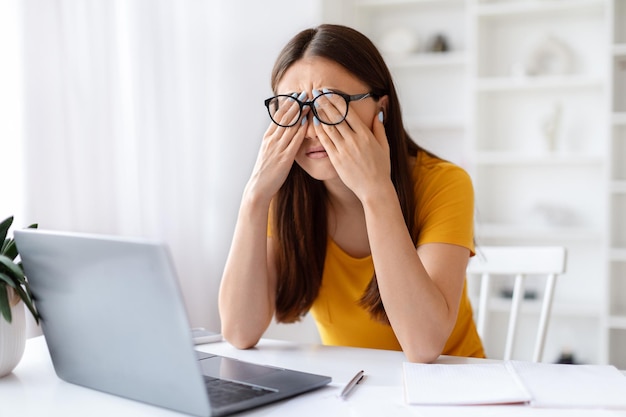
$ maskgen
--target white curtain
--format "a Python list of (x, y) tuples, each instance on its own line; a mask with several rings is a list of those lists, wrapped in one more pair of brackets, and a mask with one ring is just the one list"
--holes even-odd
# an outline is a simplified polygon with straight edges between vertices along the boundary
[(23, 136), (22, 111), (23, 96), (22, 91), (22, 63), (20, 57), (20, 31), (18, 18), (18, 0), (0, 0), (0, 170), (2, 174), (0, 193), (0, 221), (10, 216), (16, 216), (15, 224), (21, 220), (20, 216), (23, 210), (23, 199), (22, 156), (21, 140)]
[(135, 0), (22, 0), (21, 11), (24, 78), (24, 136), (25, 198), (23, 223), (38, 222), (41, 228), (148, 237), (164, 240), (171, 248), (192, 324), (218, 330), (216, 294), (234, 226), (241, 192), (250, 172), (268, 120), (262, 102), (270, 93), (269, 76), (273, 62), (281, 46), (298, 30), (319, 23), (319, 1)]

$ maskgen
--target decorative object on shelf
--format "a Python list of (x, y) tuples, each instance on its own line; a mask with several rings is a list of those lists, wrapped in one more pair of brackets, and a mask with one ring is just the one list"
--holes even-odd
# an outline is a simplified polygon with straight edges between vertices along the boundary
[(411, 29), (404, 27), (398, 27), (388, 31), (381, 37), (378, 45), (382, 53), (386, 55), (399, 56), (409, 55), (418, 51), (419, 47), (419, 38)]
[(525, 75), (532, 76), (560, 75), (571, 74), (574, 69), (574, 58), (573, 53), (569, 46), (559, 38), (552, 34), (546, 34), (540, 38), (530, 50), (524, 60), (524, 66), (523, 68)]
[(541, 125), (541, 130), (543, 134), (545, 144), (548, 152), (556, 152), (558, 145), (558, 140), (562, 116), (562, 104), (559, 102), (555, 102), (550, 113), (543, 117)]
[[(22, 358), (25, 346), (26, 336), (25, 306), (29, 309), (34, 318), (38, 322), (39, 316), (33, 302), (31, 293), (20, 262), (15, 263), (18, 252), (15, 242), (12, 238), (7, 237), (8, 231), (12, 224), (14, 217), (9, 217), (0, 224), (0, 353), (0, 377), (7, 375), (12, 371)], [(37, 225), (32, 225), (28, 227), (36, 229)]]
[(442, 34), (436, 34), (432, 39), (428, 47), (428, 52), (448, 52), (450, 49), (449, 43), (446, 36)]
[(527, 219), (529, 224), (543, 227), (544, 226), (569, 227), (575, 226), (580, 223), (577, 213), (572, 209), (566, 206), (557, 203), (537, 202), (530, 210)]

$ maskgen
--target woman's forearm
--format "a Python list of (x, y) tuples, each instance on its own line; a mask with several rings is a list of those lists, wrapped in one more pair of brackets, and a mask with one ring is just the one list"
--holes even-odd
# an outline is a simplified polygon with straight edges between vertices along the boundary
[(379, 194), (364, 204), (369, 239), (381, 297), (389, 320), (402, 347), (409, 360), (417, 362), (431, 362), (440, 355), (454, 326), (463, 285), (465, 269), (469, 252), (463, 248), (454, 245), (438, 244), (429, 244), (417, 251), (408, 231), (394, 190), (391, 187), (384, 191), (385, 198)]
[(242, 201), (229, 254), (226, 262), (219, 293), (219, 307), (223, 337), (238, 348), (249, 348), (256, 344), (271, 321), (274, 311), (275, 289), (275, 280), (270, 277), (267, 258), (267, 223), (269, 208), (269, 202), (246, 191)]

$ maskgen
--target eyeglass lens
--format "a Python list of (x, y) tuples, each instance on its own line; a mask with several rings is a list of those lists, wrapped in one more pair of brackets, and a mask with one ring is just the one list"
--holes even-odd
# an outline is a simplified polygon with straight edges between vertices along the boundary
[[(312, 108), (319, 121), (326, 124), (333, 125), (341, 123), (346, 117), (348, 110), (348, 101), (342, 96), (329, 91), (318, 96), (312, 101), (306, 104)], [(267, 106), (269, 111), (270, 116), (275, 123), (281, 126), (287, 127), (295, 125), (300, 118), (302, 109), (299, 102), (295, 97), (286, 95), (280, 95), (270, 99)]]

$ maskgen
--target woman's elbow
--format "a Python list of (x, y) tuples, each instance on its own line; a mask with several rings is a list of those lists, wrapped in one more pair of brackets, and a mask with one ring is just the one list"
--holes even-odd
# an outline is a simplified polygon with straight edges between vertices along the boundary
[(409, 362), (420, 363), (431, 363), (438, 359), (440, 355), (439, 352), (427, 352), (421, 351), (409, 352), (405, 351), (405, 355)]
[(403, 350), (408, 361), (418, 363), (431, 363), (437, 360), (444, 350), (446, 339), (439, 342), (434, 342), (431, 338), (428, 342), (422, 341), (422, 343), (417, 342), (413, 345), (407, 346)]
[(233, 346), (238, 349), (249, 349), (253, 347), (257, 344), (261, 337), (252, 336), (237, 330), (233, 330), (223, 327), (222, 331), (222, 335), (225, 340)]

